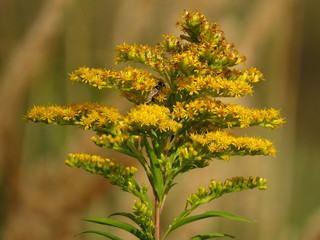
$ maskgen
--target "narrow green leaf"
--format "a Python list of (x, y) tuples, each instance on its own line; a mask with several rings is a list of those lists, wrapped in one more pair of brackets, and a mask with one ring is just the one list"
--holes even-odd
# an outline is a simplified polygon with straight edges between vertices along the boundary
[(125, 240), (121, 238), (119, 238), (111, 234), (105, 232), (93, 230), (87, 230), (89, 231), (85, 231), (78, 234), (76, 235), (88, 233), (92, 233), (106, 237), (112, 240)]
[(116, 216), (123, 216), (128, 218), (134, 222), (138, 225), (139, 225), (139, 224), (136, 217), (132, 214), (131, 213), (123, 212), (117, 212), (119, 213), (114, 213), (110, 215), (109, 216), (109, 217)]
[(169, 230), (168, 233), (169, 233), (178, 228), (186, 224), (199, 220), (212, 217), (221, 217), (230, 219), (235, 220), (251, 222), (253, 222), (254, 221), (246, 218), (245, 218), (232, 214), (226, 212), (216, 211), (209, 211), (202, 214), (191, 216), (178, 221), (174, 223), (173, 224)]
[(158, 137), (157, 133), (152, 129), (151, 130), (151, 135), (157, 139)]
[(159, 162), (157, 157), (147, 140), (147, 138), (143, 138), (144, 144), (146, 148), (147, 153), (150, 159), (151, 175), (152, 173), (154, 186), (156, 192), (157, 192), (160, 202), (162, 202), (164, 190), (163, 187), (164, 189), (163, 177)]
[(189, 240), (201, 240), (213, 238), (223, 237), (236, 238), (233, 236), (228, 234), (216, 233), (210, 233), (208, 234), (201, 234), (193, 237)]
[(86, 218), (85, 221), (96, 223), (104, 225), (107, 225), (119, 228), (124, 230), (134, 235), (139, 239), (144, 239), (144, 236), (142, 232), (140, 231), (135, 227), (129, 224), (118, 220), (106, 218)]
[(152, 145), (154, 150), (157, 154), (156, 154), (159, 159), (160, 155), (159, 154), (160, 154), (159, 147), (160, 147), (159, 142), (161, 142), (161, 140), (157, 134), (152, 128), (151, 131), (151, 139)]

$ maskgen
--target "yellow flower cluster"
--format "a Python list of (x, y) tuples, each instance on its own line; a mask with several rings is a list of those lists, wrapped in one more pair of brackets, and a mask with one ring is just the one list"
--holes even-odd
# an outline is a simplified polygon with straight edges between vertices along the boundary
[[(211, 158), (226, 160), (235, 155), (275, 155), (276, 151), (271, 141), (259, 138), (239, 137), (223, 131), (225, 128), (260, 126), (272, 129), (282, 125), (285, 121), (275, 109), (252, 109), (231, 103), (223, 103), (215, 98), (222, 97), (239, 97), (252, 94), (254, 84), (264, 79), (262, 73), (255, 68), (239, 70), (231, 67), (246, 61), (245, 57), (240, 55), (232, 43), (228, 44), (219, 24), (210, 22), (201, 13), (185, 11), (182, 16), (183, 21), (178, 21), (177, 25), (183, 32), (182, 36), (163, 35), (164, 40), (155, 47), (124, 43), (117, 47), (116, 63), (130, 61), (144, 64), (157, 72), (157, 76), (148, 71), (130, 67), (120, 70), (82, 67), (70, 74), (70, 79), (74, 82), (84, 83), (99, 89), (111, 88), (120, 90), (122, 96), (135, 104), (125, 117), (118, 113), (118, 109), (93, 103), (75, 104), (64, 106), (39, 106), (31, 108), (25, 118), (32, 121), (63, 125), (77, 125), (85, 129), (96, 131), (98, 136), (91, 139), (99, 147), (114, 149), (119, 152), (138, 159), (147, 172), (149, 181), (153, 173), (159, 173), (152, 168), (159, 168), (166, 186), (171, 186), (176, 175), (196, 168), (201, 168), (209, 165)], [(66, 164), (82, 168), (88, 171), (108, 178), (114, 184), (144, 200), (134, 209), (144, 225), (148, 224), (150, 212), (145, 212), (145, 193), (133, 179), (136, 169), (117, 164), (112, 160), (86, 154), (70, 154)], [(199, 188), (199, 192), (193, 195), (194, 199), (188, 200), (190, 204), (197, 198), (208, 199), (223, 193), (257, 187), (264, 189), (265, 180), (251, 178), (247, 179), (234, 178), (225, 182), (211, 182), (209, 189)], [(165, 192), (170, 189), (155, 189), (162, 187), (161, 181), (157, 183), (150, 181), (154, 192)]]
[(144, 227), (144, 234), (145, 234), (149, 237), (146, 239), (153, 239), (153, 231), (154, 223), (152, 218), (153, 214), (153, 213), (147, 203), (135, 201), (134, 204), (134, 206), (132, 206), (133, 211), (134, 209), (134, 213), (137, 217), (136, 220), (139, 225)]
[(136, 184), (134, 180), (134, 176), (138, 170), (134, 167), (125, 167), (122, 163), (117, 163), (113, 160), (95, 155), (83, 154), (73, 154), (71, 153), (68, 155), (69, 159), (64, 162), (71, 167), (76, 167), (81, 168), (89, 172), (94, 174), (101, 175), (106, 178), (110, 180), (112, 184), (120, 186), (126, 188), (131, 191), (136, 189)]
[(174, 107), (174, 111), (173, 112), (174, 118), (178, 120), (182, 119), (195, 121), (202, 122), (199, 120), (206, 120), (203, 122), (204, 126), (211, 124), (217, 129), (236, 127), (246, 128), (247, 127), (256, 125), (260, 125), (265, 127), (274, 128), (284, 123), (284, 119), (279, 117), (280, 113), (279, 111), (272, 108), (267, 110), (253, 109), (246, 108), (242, 106), (233, 103), (223, 104), (221, 101), (208, 99), (197, 99), (188, 103), (182, 103), (178, 102)]
[(202, 69), (206, 67), (200, 60), (199, 57), (200, 57), (198, 53), (190, 50), (185, 50), (187, 51), (179, 52), (174, 55), (170, 61), (170, 64), (172, 71), (173, 69), (181, 71), (185, 76), (188, 76), (194, 74), (197, 70)]
[(268, 181), (264, 178), (257, 177), (255, 178), (251, 176), (247, 179), (243, 177), (235, 177), (228, 179), (223, 183), (220, 181), (211, 180), (207, 190), (201, 186), (198, 188), (198, 192), (193, 193), (187, 200), (188, 204), (192, 207), (201, 203), (205, 202), (209, 202), (216, 198), (220, 197), (224, 194), (231, 192), (240, 191), (257, 188), (261, 190), (267, 189), (266, 183)]
[(112, 128), (119, 122), (122, 117), (118, 112), (118, 109), (108, 106), (102, 106), (98, 104), (92, 103), (85, 103), (83, 104), (77, 103), (64, 106), (36, 106), (29, 110), (29, 111), (25, 118), (34, 122), (42, 122), (50, 124), (69, 125), (80, 125), (86, 129), (95, 130), (100, 130)]
[(216, 47), (222, 50), (225, 49), (233, 48), (233, 44), (228, 45), (224, 37), (224, 33), (221, 29), (220, 25), (216, 22), (211, 22), (206, 19), (204, 15), (197, 11), (184, 11), (181, 16), (184, 21), (178, 20), (177, 25), (186, 35), (181, 36), (182, 38), (187, 40), (191, 42), (207, 42), (215, 44)]
[(170, 118), (170, 110), (166, 107), (154, 104), (155, 105), (148, 105), (142, 104), (144, 105), (139, 105), (132, 109), (128, 114), (124, 121), (126, 125), (147, 131), (153, 129), (162, 132), (175, 132), (182, 127), (182, 124), (177, 122)]
[(237, 137), (229, 133), (222, 131), (216, 131), (214, 132), (210, 132), (203, 134), (191, 134), (190, 138), (195, 146), (195, 148), (200, 147), (199, 152), (204, 150), (210, 151), (213, 157), (217, 157), (224, 160), (228, 160), (229, 156), (236, 155), (258, 155), (256, 154), (264, 155), (268, 155), (275, 156), (276, 151), (271, 141), (264, 139), (249, 137)]
[(116, 135), (116, 136), (109, 134), (103, 134), (97, 139), (96, 137), (92, 137), (91, 140), (97, 145), (101, 147), (108, 148), (118, 149), (122, 144), (124, 142), (128, 140), (129, 139), (128, 135), (122, 134)]
[(118, 89), (122, 91), (122, 96), (126, 97), (129, 101), (141, 103), (146, 97), (151, 90), (158, 84), (159, 80), (156, 78), (148, 71), (130, 67), (125, 68), (125, 70), (116, 71), (116, 70), (97, 69), (95, 68), (82, 67), (70, 74), (70, 80), (77, 82), (84, 83), (99, 89), (106, 88), (111, 88)]
[(194, 44), (190, 43), (188, 46), (184, 46), (183, 52), (182, 50), (173, 55), (172, 59), (170, 60), (169, 65), (171, 70), (181, 71), (185, 76), (196, 75), (200, 75), (211, 74), (213, 70), (229, 66), (233, 66), (240, 63), (244, 61), (243, 59), (239, 57), (237, 52), (229, 53), (225, 53), (224, 51), (216, 50), (212, 50), (216, 48), (210, 43), (202, 43)]
[(252, 94), (252, 84), (257, 82), (263, 79), (262, 73), (254, 68), (241, 71), (239, 70), (231, 70), (228, 68), (245, 61), (245, 57), (240, 57), (238, 52), (232, 48), (234, 48), (233, 44), (228, 44), (224, 36), (223, 32), (218, 24), (207, 21), (203, 15), (196, 11), (183, 13), (182, 18), (186, 21), (176, 24), (188, 35), (183, 35), (181, 39), (171, 35), (163, 35), (164, 41), (159, 43), (157, 47), (151, 47), (147, 45), (130, 45), (126, 43), (117, 46), (117, 52), (116, 63), (127, 61), (139, 62), (144, 64), (159, 72), (163, 79), (153, 76), (150, 72), (129, 67), (122, 71), (89, 68), (85, 67), (80, 68), (71, 74), (71, 80), (88, 84), (99, 89), (106, 88), (113, 88), (122, 90), (121, 95), (136, 104), (141, 104), (155, 87), (159, 81), (166, 82), (169, 88), (163, 88), (155, 97), (156, 103), (167, 105), (169, 99), (181, 100), (191, 96), (194, 98), (203, 96), (218, 97), (237, 97)]
[(161, 36), (165, 39), (162, 42), (158, 43), (158, 47), (162, 49), (167, 52), (178, 52), (182, 51), (183, 46), (184, 44), (180, 38), (176, 38), (174, 35), (164, 34)]
[[(207, 167), (213, 159), (229, 160), (231, 156), (258, 155), (274, 156), (276, 152), (272, 142), (266, 139), (243, 136), (238, 137), (230, 133), (232, 128), (245, 128), (253, 126), (260, 126), (272, 129), (282, 125), (285, 121), (280, 115), (279, 111), (272, 108), (264, 109), (247, 108), (233, 103), (223, 103), (216, 98), (227, 97), (240, 97), (253, 94), (253, 85), (264, 79), (262, 73), (255, 68), (246, 69), (244, 63), (242, 68), (234, 69), (234, 66), (245, 62), (246, 58), (240, 55), (232, 43), (228, 44), (219, 24), (209, 21), (198, 11), (185, 11), (182, 15), (183, 20), (176, 22), (184, 34), (179, 37), (172, 35), (163, 35), (164, 40), (155, 47), (123, 43), (117, 47), (116, 63), (130, 61), (143, 64), (152, 69), (154, 73), (128, 66), (123, 70), (81, 67), (70, 74), (71, 81), (87, 84), (98, 89), (111, 88), (119, 90), (123, 97), (136, 105), (123, 117), (116, 108), (92, 103), (77, 103), (64, 106), (36, 106), (30, 109), (25, 118), (29, 121), (63, 125), (77, 125), (86, 130), (96, 131), (97, 136), (90, 138), (99, 147), (111, 149), (136, 159), (145, 171), (154, 195), (155, 209), (147, 193), (148, 185), (139, 185), (134, 178), (137, 171), (136, 167), (127, 167), (108, 158), (86, 154), (70, 154), (65, 162), (68, 166), (81, 168), (91, 173), (103, 176), (115, 185), (139, 198), (133, 206), (133, 214), (124, 212), (112, 214), (128, 217), (138, 225), (139, 229), (127, 224), (138, 239), (158, 239), (160, 235), (159, 222), (161, 209), (169, 191), (173, 186), (178, 175), (193, 169)], [(254, 178), (235, 177), (222, 182), (212, 180), (207, 188), (201, 187), (187, 199), (185, 210), (174, 220), (164, 238), (172, 231), (190, 220), (189, 214), (199, 206), (227, 193), (255, 188), (266, 189), (266, 180), (260, 177)], [(233, 217), (227, 213), (210, 212), (198, 215), (207, 217), (218, 216), (231, 218)], [(94, 218), (86, 220), (105, 224), (112, 223), (113, 219)], [(118, 220), (113, 226), (123, 226)], [(105, 236), (117, 237), (105, 232)], [(216, 234), (201, 234), (205, 237)], [(232, 218), (242, 219), (236, 216)]]
[[(132, 177), (137, 171), (138, 170), (134, 167), (125, 167), (123, 164), (115, 163), (115, 161), (108, 158), (102, 158), (101, 156), (85, 154), (73, 154), (71, 153), (68, 155), (69, 159), (64, 161), (68, 166), (75, 167), (73, 166), (84, 168), (88, 171), (101, 171), (104, 173), (103, 174), (115, 172), (121, 172), (123, 176), (128, 176)], [(98, 173), (96, 173), (100, 175), (102, 174)]]
[(116, 50), (117, 50), (118, 54), (115, 59), (116, 64), (119, 64), (121, 62), (132, 61), (139, 62), (151, 67), (151, 68), (160, 73), (160, 74), (164, 72), (166, 65), (164, 60), (165, 58), (163, 50), (146, 45), (131, 45), (124, 43), (122, 44), (117, 46)]
[(187, 142), (184, 146), (180, 147), (178, 151), (179, 157), (179, 167), (184, 170), (182, 171), (187, 171), (194, 168), (201, 168), (205, 167), (209, 165), (208, 159), (204, 153), (203, 155), (202, 149), (194, 146), (196, 145), (189, 142)]
[(209, 74), (203, 75), (179, 76), (181, 77), (176, 78), (175, 82), (178, 91), (184, 92), (190, 95), (196, 94), (196, 95), (216, 97), (236, 97), (243, 96), (248, 94), (252, 95), (252, 83), (255, 83), (263, 79), (263, 76), (261, 72), (254, 68), (251, 68), (244, 71), (236, 70), (217, 69), (208, 71)]
[(204, 16), (204, 15), (196, 11), (190, 12), (186, 11), (182, 14), (183, 22), (178, 20), (177, 24), (186, 35), (180, 36), (186, 40), (195, 43), (190, 45), (192, 51), (199, 52), (200, 57), (206, 59), (209, 66), (215, 66), (217, 67), (226, 66), (230, 67), (245, 61), (245, 57), (243, 56), (240, 57), (238, 51), (233, 49), (234, 47), (233, 43), (228, 44), (224, 37), (224, 33), (221, 29), (219, 24), (215, 22), (213, 23), (208, 21)]

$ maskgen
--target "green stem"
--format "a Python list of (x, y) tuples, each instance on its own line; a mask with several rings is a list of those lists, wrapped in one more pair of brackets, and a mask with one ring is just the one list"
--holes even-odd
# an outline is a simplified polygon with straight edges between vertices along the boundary
[(150, 176), (150, 166), (148, 164), (141, 151), (140, 151), (134, 146), (130, 143), (129, 145), (129, 143), (126, 145), (134, 155), (133, 157), (134, 157), (139, 161), (141, 165), (145, 170), (148, 176)]
[(155, 230), (155, 238), (156, 240), (160, 240), (160, 220), (161, 210), (161, 206), (159, 198), (156, 195), (155, 204), (155, 222), (154, 226)]

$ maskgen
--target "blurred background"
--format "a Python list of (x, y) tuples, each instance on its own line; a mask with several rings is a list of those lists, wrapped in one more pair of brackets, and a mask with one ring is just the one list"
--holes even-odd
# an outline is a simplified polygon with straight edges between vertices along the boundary
[[(226, 211), (256, 220), (253, 224), (221, 219), (204, 220), (187, 226), (173, 234), (170, 239), (187, 239), (198, 233), (215, 232), (228, 233), (247, 240), (320, 240), (320, 160), (317, 151), (319, 146), (320, 100), (319, 94), (320, 86), (320, 52), (319, 3), (315, 0), (237, 0), (197, 0), (90, 0), (0, 0), (0, 7), (0, 240), (35, 240), (72, 239), (75, 234), (83, 230), (99, 228), (80, 220), (86, 217), (104, 217), (116, 211), (130, 211), (134, 199), (99, 177), (75, 168), (66, 167), (63, 162), (68, 153), (83, 152), (115, 158), (128, 165), (137, 165), (133, 161), (113, 152), (97, 148), (89, 139), (95, 134), (72, 127), (64, 127), (30, 123), (23, 120), (23, 116), (32, 105), (63, 104), (91, 101), (116, 106), (124, 115), (132, 106), (124, 99), (119, 98), (118, 92), (106, 90), (99, 91), (80, 84), (72, 85), (67, 74), (81, 66), (121, 69), (127, 64), (114, 65), (115, 46), (124, 42), (153, 45), (162, 40), (161, 34), (168, 33), (180, 34), (174, 24), (184, 9), (199, 10), (211, 21), (218, 21), (224, 31), (228, 42), (233, 42), (240, 53), (247, 56), (246, 67), (254, 66), (263, 72), (266, 80), (256, 86), (254, 96), (237, 99), (240, 104), (251, 107), (280, 109), (287, 122), (283, 127), (273, 131), (257, 128), (246, 130), (247, 134), (271, 139), (279, 151), (276, 158), (268, 157), (248, 157), (234, 158), (229, 162), (214, 161), (208, 168), (192, 171), (179, 179), (168, 198), (163, 213), (163, 223), (165, 228), (184, 207), (185, 199), (201, 185), (206, 187), (210, 179), (222, 180), (235, 176), (260, 176), (268, 179), (268, 191), (253, 190), (226, 195), (200, 210), (214, 210)], [(127, 240), (133, 237), (115, 229), (109, 229)], [(83, 236), (76, 239), (103, 239), (98, 236)], [(139, 182), (148, 182), (141, 172)]]

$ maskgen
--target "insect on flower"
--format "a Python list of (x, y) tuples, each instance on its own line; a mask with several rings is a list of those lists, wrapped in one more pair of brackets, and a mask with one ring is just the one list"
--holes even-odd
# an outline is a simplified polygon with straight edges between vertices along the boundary
[(146, 104), (150, 103), (159, 92), (161, 89), (161, 88), (165, 87), (165, 84), (163, 82), (159, 81), (155, 88), (150, 92), (145, 101)]

